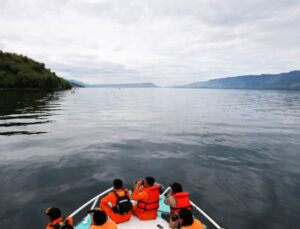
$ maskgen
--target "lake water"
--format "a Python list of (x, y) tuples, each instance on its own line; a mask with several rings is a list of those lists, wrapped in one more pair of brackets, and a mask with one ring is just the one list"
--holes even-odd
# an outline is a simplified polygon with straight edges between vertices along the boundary
[(70, 91), (50, 92), (26, 91), (0, 91), (0, 228), (25, 228), (36, 229), (45, 227), (47, 219), (43, 212), (49, 206), (59, 206), (66, 216), (93, 196), (111, 186), (113, 178), (121, 177), (129, 188), (136, 179), (152, 174), (160, 182), (167, 185), (175, 181), (181, 182), (185, 190), (191, 193), (191, 198), (218, 223), (228, 229), (259, 229), (300, 228), (300, 92), (292, 91), (221, 90), (189, 89), (87, 89), (78, 89), (74, 95)]

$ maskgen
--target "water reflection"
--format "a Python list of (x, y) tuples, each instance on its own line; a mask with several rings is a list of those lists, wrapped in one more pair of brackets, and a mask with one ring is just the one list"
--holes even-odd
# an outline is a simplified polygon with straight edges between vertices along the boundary
[(0, 135), (5, 135), (9, 136), (14, 135), (25, 135), (40, 134), (47, 133), (47, 131), (43, 131), (41, 130), (46, 123), (53, 122), (49, 118), (54, 110), (60, 106), (54, 103), (59, 100), (63, 92), (44, 91), (28, 90), (0, 90)]
[(59, 206), (66, 215), (98, 193), (111, 186), (112, 179), (118, 177), (124, 179), (127, 187), (131, 187), (133, 181), (140, 177), (152, 175), (165, 185), (175, 181), (181, 182), (186, 190), (190, 192), (193, 200), (219, 223), (226, 228), (234, 229), (249, 228), (267, 229), (300, 228), (299, 213), (300, 191), (300, 92), (233, 90), (188, 90), (166, 89), (80, 89), (74, 94), (67, 92), (17, 92), (10, 95), (1, 93), (1, 103), (0, 130), (14, 136), (0, 136), (0, 206), (5, 206), (0, 209), (0, 228), (10, 228), (13, 221), (16, 228), (41, 229), (47, 224), (47, 217), (42, 213), (47, 206)]

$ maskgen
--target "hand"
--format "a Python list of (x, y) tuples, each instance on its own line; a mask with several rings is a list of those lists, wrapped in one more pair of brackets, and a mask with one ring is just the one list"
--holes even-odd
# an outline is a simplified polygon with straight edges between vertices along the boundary
[(170, 225), (172, 229), (175, 229), (176, 222), (177, 220), (176, 221), (172, 221), (172, 218), (170, 218)]
[(141, 185), (143, 181), (144, 180), (138, 180), (137, 182), (137, 186), (141, 186)]

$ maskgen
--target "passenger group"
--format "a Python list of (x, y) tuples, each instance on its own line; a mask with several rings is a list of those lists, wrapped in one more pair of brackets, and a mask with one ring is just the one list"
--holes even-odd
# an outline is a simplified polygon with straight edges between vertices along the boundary
[[(119, 224), (130, 220), (132, 214), (139, 218), (141, 220), (152, 220), (157, 218), (160, 198), (160, 185), (156, 184), (154, 177), (147, 177), (144, 179), (138, 180), (133, 191), (130, 200), (130, 194), (129, 190), (123, 188), (123, 183), (121, 179), (114, 179), (113, 184), (114, 190), (100, 200), (100, 208), (96, 208), (90, 211), (89, 212), (92, 222), (89, 229), (117, 229), (117, 224)], [(170, 192), (165, 198), (164, 203), (170, 207), (170, 212), (162, 212), (162, 218), (167, 221), (172, 229), (178, 228), (187, 229), (205, 229), (204, 225), (198, 220), (194, 218), (192, 214), (190, 201), (188, 197), (189, 193), (183, 191), (181, 184), (177, 183), (173, 183), (170, 187)], [(69, 217), (65, 218), (65, 219), (61, 217), (61, 211), (57, 208), (53, 207), (46, 209), (45, 213), (49, 218), (49, 222), (46, 229), (73, 229), (73, 219)], [(132, 204), (131, 199), (137, 202), (136, 204)], [(109, 216), (111, 220), (107, 220)]]

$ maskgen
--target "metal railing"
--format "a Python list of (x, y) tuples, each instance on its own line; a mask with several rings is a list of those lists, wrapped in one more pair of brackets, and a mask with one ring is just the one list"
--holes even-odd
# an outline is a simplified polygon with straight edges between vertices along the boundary
[(94, 202), (91, 208), (92, 209), (96, 206), (97, 202), (99, 199), (99, 198), (103, 196), (109, 192), (113, 190), (113, 187), (110, 188), (103, 192), (99, 194), (93, 198), (88, 201), (72, 213), (68, 216), (71, 217), (73, 217), (83, 209), (94, 201)]
[[(113, 189), (113, 187), (110, 188), (99, 194), (93, 198), (91, 199), (81, 206), (79, 208), (69, 215), (69, 217), (73, 217), (83, 209), (89, 205), (89, 204), (93, 203), (91, 209), (94, 209), (99, 199), (100, 198), (104, 196), (106, 194), (112, 191)], [(218, 229), (224, 229), (221, 227), (209, 216), (200, 208), (194, 203), (195, 202), (190, 201), (191, 205), (201, 214), (211, 223)], [(168, 187), (160, 196), (160, 200), (170, 189), (170, 187)]]

